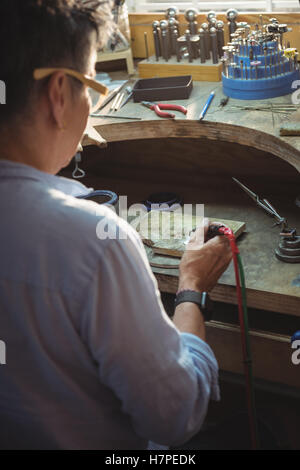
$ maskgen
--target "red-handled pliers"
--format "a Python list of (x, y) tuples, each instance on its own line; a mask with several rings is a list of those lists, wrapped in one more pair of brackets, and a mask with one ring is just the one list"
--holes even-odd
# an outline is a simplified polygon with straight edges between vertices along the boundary
[(155, 112), (159, 117), (166, 118), (175, 118), (175, 115), (171, 113), (167, 113), (160, 110), (172, 110), (182, 112), (183, 114), (187, 114), (187, 109), (184, 107), (179, 105), (171, 104), (156, 103), (152, 102), (144, 101), (141, 104), (155, 111)]

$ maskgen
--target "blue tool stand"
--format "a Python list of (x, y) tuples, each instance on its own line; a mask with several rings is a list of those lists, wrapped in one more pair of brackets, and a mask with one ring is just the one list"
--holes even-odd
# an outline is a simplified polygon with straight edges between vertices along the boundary
[[(232, 98), (244, 100), (254, 100), (271, 98), (286, 95), (292, 93), (295, 89), (292, 88), (292, 83), (296, 80), (300, 80), (300, 74), (298, 69), (294, 70), (294, 62), (290, 63), (288, 59), (282, 55), (283, 51), (278, 52), (282, 58), (279, 64), (278, 61), (278, 56), (276, 51), (276, 59), (273, 54), (262, 55), (262, 49), (260, 45), (252, 46), (255, 61), (260, 61), (261, 65), (257, 66), (257, 80), (256, 77), (256, 67), (252, 67), (250, 73), (250, 62), (254, 62), (248, 56), (249, 47), (245, 46), (240, 46), (240, 53), (235, 55), (234, 60), (238, 67), (234, 68), (229, 65), (227, 78), (223, 71), (222, 75), (223, 89), (224, 94)], [(276, 42), (267, 42), (264, 46), (271, 48), (276, 48)], [(243, 62), (243, 74), (240, 63), (241, 59)], [(265, 59), (266, 60), (267, 70), (265, 67)]]

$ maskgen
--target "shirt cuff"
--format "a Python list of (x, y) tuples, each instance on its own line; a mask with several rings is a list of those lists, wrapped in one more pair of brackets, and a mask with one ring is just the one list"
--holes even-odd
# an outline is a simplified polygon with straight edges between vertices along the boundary
[(218, 380), (218, 371), (219, 369), (217, 361), (214, 354), (212, 350), (208, 344), (198, 337), (190, 333), (180, 333), (183, 343), (188, 350), (192, 357), (195, 364), (197, 370), (197, 363), (200, 357), (201, 361), (205, 362), (209, 368), (211, 377), (211, 383), (210, 381), (211, 391), (211, 399), (216, 401), (220, 401), (220, 392)]

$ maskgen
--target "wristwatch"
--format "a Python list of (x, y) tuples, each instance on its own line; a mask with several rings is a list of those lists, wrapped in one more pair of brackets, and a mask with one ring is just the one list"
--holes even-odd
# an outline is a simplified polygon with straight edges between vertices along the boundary
[(180, 304), (184, 302), (190, 302), (194, 303), (199, 306), (201, 312), (203, 316), (205, 321), (210, 321), (212, 318), (213, 308), (213, 304), (207, 292), (199, 292), (191, 290), (183, 290), (178, 292), (175, 298), (175, 308)]

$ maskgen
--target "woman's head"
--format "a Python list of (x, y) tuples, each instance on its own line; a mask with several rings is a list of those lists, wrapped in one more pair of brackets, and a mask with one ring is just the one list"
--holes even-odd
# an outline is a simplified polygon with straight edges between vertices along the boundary
[[(44, 158), (47, 158), (48, 166), (40, 165), (41, 169), (54, 173), (67, 164), (75, 153), (86, 124), (89, 112), (89, 97), (86, 87), (76, 79), (59, 72), (53, 73), (50, 77), (36, 81), (33, 77), (34, 70), (41, 68), (68, 68), (90, 75), (94, 73), (97, 45), (102, 42), (107, 30), (108, 15), (106, 11), (108, 2), (76, 0), (0, 0), (0, 79), (6, 83), (6, 104), (0, 106), (0, 139), (11, 138), (12, 130), (19, 134), (33, 154), (38, 151), (37, 144), (43, 154), (42, 144), (46, 145)], [(31, 146), (29, 141), (35, 133), (36, 144)], [(37, 156), (31, 156), (36, 160)]]

